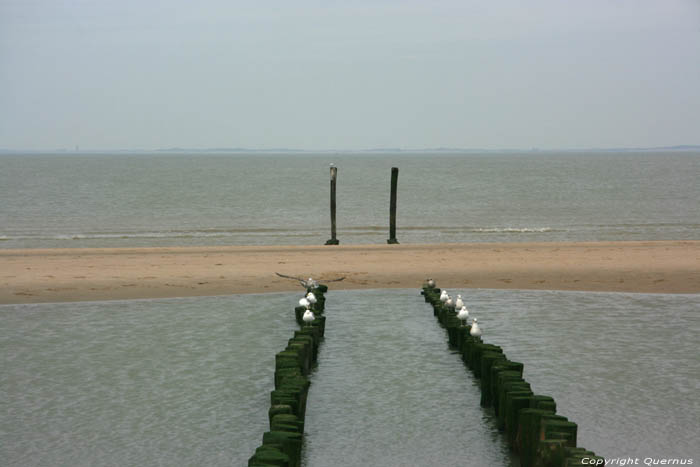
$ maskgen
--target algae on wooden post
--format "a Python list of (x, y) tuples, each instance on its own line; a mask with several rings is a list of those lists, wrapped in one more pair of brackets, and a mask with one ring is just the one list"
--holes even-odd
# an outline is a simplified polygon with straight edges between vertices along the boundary
[(302, 433), (283, 431), (269, 431), (263, 434), (263, 445), (278, 446), (281, 451), (289, 457), (289, 463), (290, 467), (296, 467), (300, 465), (301, 450), (302, 444)]
[(270, 408), (268, 412), (270, 430), (263, 435), (263, 443), (249, 460), (248, 465), (256, 467), (272, 466), (295, 467), (299, 466), (301, 461), (301, 451), (305, 412), (310, 381), (306, 378), (316, 361), (319, 346), (324, 334), (326, 318), (323, 314), (325, 303), (324, 293), (329, 289), (324, 284), (317, 287), (308, 289), (307, 292), (313, 292), (317, 300), (313, 306), (316, 317), (309, 327), (301, 320), (306, 307), (296, 307), (294, 311), (296, 320), (300, 328), (287, 343), (287, 347), (275, 355), (274, 389), (270, 394)]
[(278, 446), (266, 445), (262, 445), (256, 449), (255, 454), (248, 460), (248, 467), (267, 467), (271, 466), (288, 467), (291, 465), (289, 456), (282, 451)]

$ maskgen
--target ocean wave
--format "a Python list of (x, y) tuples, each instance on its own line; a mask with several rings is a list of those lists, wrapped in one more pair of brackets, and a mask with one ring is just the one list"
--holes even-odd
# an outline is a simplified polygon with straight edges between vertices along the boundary
[[(251, 236), (297, 236), (302, 237), (318, 235), (325, 232), (325, 225), (311, 228), (239, 228), (227, 229), (221, 228), (194, 230), (133, 231), (129, 232), (88, 232), (82, 233), (20, 234), (0, 235), (0, 240), (4, 241), (41, 240), (63, 240), (67, 241), (78, 240), (148, 239), (168, 239), (209, 238)], [(398, 230), (414, 232), (435, 232), (459, 234), (472, 233), (542, 233), (560, 231), (549, 227), (484, 227), (462, 226), (401, 226)], [(351, 226), (338, 229), (344, 235), (357, 236), (367, 235), (386, 231), (388, 226)]]
[(536, 228), (524, 227), (521, 228), (517, 227), (507, 227), (501, 228), (496, 227), (492, 228), (477, 228), (473, 230), (474, 232), (489, 233), (539, 233), (561, 231), (566, 231), (562, 229), (555, 229), (548, 227), (534, 227)]
[(285, 229), (254, 228), (250, 229), (236, 229), (226, 230), (222, 229), (208, 230), (182, 231), (174, 231), (118, 232), (51, 234), (30, 234), (4, 235), (0, 236), (0, 240), (12, 241), (33, 240), (93, 240), (128, 239), (158, 239), (177, 238), (181, 239), (194, 238), (211, 238), (222, 237), (253, 236), (266, 234), (292, 236), (309, 236), (317, 234), (307, 229)]
[[(398, 229), (402, 231), (439, 231), (445, 233), (535, 233), (558, 232), (564, 232), (568, 230), (564, 229), (557, 229), (549, 227), (488, 227), (466, 226), (399, 226)], [(354, 226), (338, 229), (343, 232), (358, 232), (358, 234), (363, 234), (376, 231), (385, 231), (389, 228), (386, 226)]]
[[(5, 245), (21, 242), (37, 243), (50, 242), (99, 242), (139, 240), (188, 241), (199, 239), (231, 239), (232, 243), (246, 242), (248, 238), (254, 241), (274, 244), (281, 238), (312, 238), (326, 235), (328, 228), (324, 225), (311, 225), (307, 226), (228, 228), (219, 227), (196, 229), (178, 229), (88, 232), (0, 232), (0, 242)], [(606, 237), (618, 238), (642, 233), (671, 231), (685, 234), (700, 231), (700, 225), (694, 224), (652, 223), (646, 224), (621, 223), (604, 225), (586, 224), (562, 226), (487, 226), (461, 225), (398, 225), (398, 231), (417, 237), (431, 237), (435, 235), (452, 236), (478, 239), (490, 236), (520, 236), (526, 237), (541, 234), (562, 234), (566, 236), (588, 235), (592, 231)], [(338, 228), (339, 235), (357, 238), (377, 236), (388, 232), (388, 225), (351, 225)]]

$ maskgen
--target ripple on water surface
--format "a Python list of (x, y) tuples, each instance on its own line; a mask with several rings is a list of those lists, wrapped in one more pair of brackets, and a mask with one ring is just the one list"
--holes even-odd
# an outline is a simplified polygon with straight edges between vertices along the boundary
[(295, 302), (294, 293), (180, 299), (0, 306), (0, 355), (4, 375), (0, 382), (0, 405), (5, 409), (0, 425), (0, 443), (3, 459), (0, 464), (14, 466), (130, 466), (143, 465), (186, 466), (243, 465), (257, 447), (267, 426), (267, 412), (274, 368), (274, 357), (297, 326), (290, 311)]
[(305, 465), (318, 467), (333, 465), (353, 466), (370, 465), (395, 466), (423, 465), (462, 466), (470, 464), (468, 459), (479, 459), (480, 465), (499, 466), (512, 465), (508, 450), (489, 415), (479, 407), (480, 391), (474, 379), (468, 375), (458, 355), (447, 349), (446, 336), (416, 290), (357, 291), (333, 292), (327, 303), (327, 331), (316, 371), (313, 375), (307, 410), (306, 427)]
[[(700, 355), (696, 349), (700, 327), (700, 295), (678, 295), (496, 290), (463, 290), (463, 295), (473, 317), (478, 317), (487, 342), (502, 346), (509, 358), (525, 363), (524, 375), (536, 393), (554, 396), (560, 413), (579, 425), (578, 444), (609, 458), (699, 458), (697, 440), (700, 436)], [(327, 335), (311, 388), (307, 413), (306, 461), (309, 466), (338, 465), (507, 465), (516, 461), (508, 456), (501, 435), (496, 432), (489, 411), (479, 408), (479, 390), (457, 357), (446, 350), (446, 335), (416, 291), (335, 291), (328, 302)]]
[[(283, 349), (296, 326), (292, 311), (299, 294), (268, 294), (161, 300), (0, 306), (0, 358), (4, 375), (0, 380), (0, 442), (3, 466), (244, 465), (259, 444), (268, 422), (269, 392), (273, 386), (274, 354)], [(579, 425), (579, 444), (607, 457), (699, 458), (700, 360), (696, 347), (700, 324), (700, 295), (675, 295), (489, 290), (464, 290), (465, 303), (483, 327), (485, 341), (502, 346), (510, 359), (525, 362), (525, 376), (537, 393), (554, 396), (560, 412)], [(515, 465), (488, 411), (479, 408), (479, 388), (456, 354), (447, 349), (446, 335), (417, 291), (413, 290), (331, 291), (327, 297), (327, 329), (309, 394), (304, 455), (306, 466), (405, 465)]]

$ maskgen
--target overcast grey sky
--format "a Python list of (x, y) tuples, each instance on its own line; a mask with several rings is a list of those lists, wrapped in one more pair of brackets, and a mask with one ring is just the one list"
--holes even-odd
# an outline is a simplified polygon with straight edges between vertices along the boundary
[(567, 148), (700, 144), (700, 0), (573, 0), (348, 1), (88, 0), (0, 0), (0, 148), (25, 149), (81, 148), (240, 147), (258, 148), (353, 149), (382, 147)]

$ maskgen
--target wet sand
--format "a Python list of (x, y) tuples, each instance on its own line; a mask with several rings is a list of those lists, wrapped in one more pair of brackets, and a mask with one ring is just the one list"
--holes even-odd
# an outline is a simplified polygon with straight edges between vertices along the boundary
[(433, 277), (440, 286), (448, 288), (490, 288), (634, 292), (653, 293), (700, 293), (700, 241), (649, 241), (645, 242), (530, 243), (504, 243), (308, 246), (247, 246), (211, 247), (0, 250), (0, 304), (197, 296), (289, 291), (301, 291), (300, 283), (275, 276), (275, 272), (301, 277), (321, 279), (346, 278), (331, 285), (333, 289), (419, 288), (426, 277)]

